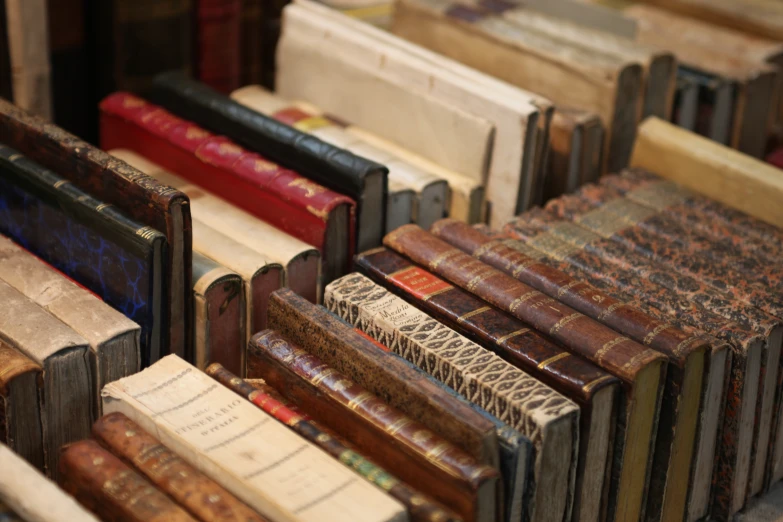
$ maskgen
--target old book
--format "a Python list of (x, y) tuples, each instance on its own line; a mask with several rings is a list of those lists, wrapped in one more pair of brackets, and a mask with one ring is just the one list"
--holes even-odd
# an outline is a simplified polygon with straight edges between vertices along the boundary
[(42, 380), (42, 370), (40, 366), (4, 342), (0, 340), (0, 441), (40, 471), (44, 471), (44, 456), (42, 439), (41, 416), (38, 406), (39, 384)]
[(526, 322), (564, 344), (574, 352), (594, 362), (623, 381), (625, 392), (620, 404), (621, 412), (618, 422), (612, 469), (612, 483), (608, 507), (610, 520), (642, 517), (655, 440), (655, 431), (666, 369), (663, 356), (638, 344), (515, 279), (481, 262), (410, 224), (385, 237), (386, 245), (503, 310)]
[(595, 30), (613, 34), (619, 37), (633, 39), (636, 34), (636, 23), (631, 19), (625, 17), (610, 5), (600, 5), (603, 3), (614, 4), (613, 0), (606, 0), (602, 2), (592, 2), (588, 0), (560, 0), (553, 2), (546, 0), (529, 0), (524, 5), (535, 11), (566, 20)]
[(52, 116), (51, 70), (50, 66), (47, 15), (47, 0), (5, 0), (7, 30), (12, 78), (13, 100), (19, 107), (50, 121)]
[(678, 66), (678, 71), (675, 90), (671, 121), (677, 125), (689, 131), (695, 131), (699, 97), (699, 84), (687, 75), (681, 74), (682, 68)]
[(407, 224), (413, 222), (413, 216), (416, 194), (414, 190), (394, 180), (389, 179), (387, 188), (385, 230), (392, 230), (403, 224)]
[[(268, 415), (177, 357), (169, 356), (139, 374), (108, 385), (104, 390), (104, 411), (124, 413), (146, 431), (156, 433), (164, 444), (190, 464), (206, 474), (261, 514), (275, 520), (314, 520), (323, 521), (353, 519), (400, 521), (406, 518), (404, 508), (384, 493), (365, 483), (326, 454), (275, 421)], [(217, 414), (204, 416), (202, 411), (206, 407)]]
[(265, 8), (263, 0), (241, 0), (240, 54), (240, 85), (247, 85), (256, 84), (262, 81), (262, 68), (263, 64), (262, 49), (262, 33), (264, 26), (264, 12)]
[(194, 341), (195, 365), (203, 371), (210, 363), (218, 362), (238, 373), (242, 373), (244, 368), (247, 336), (243, 281), (239, 275), (213, 260), (195, 251), (193, 256), (194, 306)]
[(603, 127), (597, 115), (589, 112), (558, 106), (555, 111), (550, 129), (551, 142), (550, 146), (549, 169), (544, 186), (544, 201), (572, 191), (582, 184), (596, 179), (600, 173), (603, 132)]
[(194, 124), (178, 118), (158, 107), (126, 93), (116, 93), (101, 102), (102, 117), (101, 136), (102, 144), (107, 150), (124, 146), (199, 185), (285, 232), (316, 247), (321, 251), (324, 264), (323, 271), (327, 279), (342, 273), (348, 269), (354, 246), (354, 202), (260, 156), (244, 149), (226, 138), (212, 134)]
[(498, 355), (580, 405), (579, 460), (575, 482), (576, 486), (572, 520), (598, 520), (602, 507), (602, 501), (608, 493), (609, 461), (615, 417), (614, 403), (618, 380), (583, 359), (575, 357), (534, 331), (526, 324), (497, 310), (471, 294), (449, 284), (390, 250), (380, 249), (362, 254), (357, 260), (357, 267), (375, 281), (467, 337)]
[(135, 169), (52, 125), (47, 124), (6, 102), (0, 101), (0, 141), (24, 154), (34, 157), (36, 162), (58, 173), (81, 189), (107, 204), (116, 205), (117, 209), (141, 224), (164, 233), (168, 242), (168, 254), (164, 256), (166, 271), (161, 279), (165, 279), (169, 297), (162, 301), (167, 304), (168, 332), (163, 350), (185, 355), (190, 344), (191, 324), (191, 235), (190, 215), (187, 197), (180, 192), (157, 182)]
[[(158, 358), (167, 345), (166, 298), (165, 286), (167, 247), (166, 238), (158, 231), (126, 217), (115, 207), (92, 197), (59, 175), (38, 165), (13, 149), (0, 145), (0, 198), (3, 202), (5, 219), (0, 223), (0, 230), (13, 240), (95, 293), (142, 328), (139, 347), (142, 366)], [(120, 358), (133, 367), (137, 367), (137, 355), (132, 353), (135, 346), (122, 343)], [(24, 293), (22, 281), (33, 286), (35, 282), (26, 282), (28, 275), (24, 273), (12, 283)], [(78, 319), (84, 325), (92, 319), (79, 319), (76, 310), (70, 310), (71, 321)], [(120, 320), (113, 327), (128, 327), (131, 322)], [(109, 369), (98, 365), (95, 369), (105, 373)], [(97, 338), (93, 332), (89, 340), (93, 343)], [(49, 291), (45, 285), (39, 292)], [(48, 294), (45, 300), (54, 297)]]
[[(94, 389), (94, 415), (100, 416), (101, 408), (100, 391), (105, 384), (137, 372), (140, 368), (140, 327), (121, 313), (103, 302), (93, 294), (32, 254), (5, 237), (0, 236), (0, 279), (16, 289), (85, 338), (90, 344), (90, 356)], [(107, 253), (108, 247), (104, 252), (104, 264), (111, 258)], [(72, 257), (68, 260), (60, 260), (60, 265), (74, 261)], [(74, 249), (84, 253), (78, 246)]]
[(241, 276), (244, 290), (244, 310), (246, 338), (243, 342), (245, 346), (254, 332), (266, 329), (268, 302), (270, 294), (282, 287), (285, 273), (281, 263), (273, 261), (262, 254), (222, 233), (197, 219), (193, 219), (193, 229), (194, 251), (212, 259)]
[(709, 342), (702, 337), (690, 335), (670, 323), (659, 321), (647, 314), (634, 303), (615, 299), (584, 281), (539, 261), (539, 255), (528, 255), (499, 241), (492, 240), (466, 225), (450, 220), (442, 220), (433, 227), (433, 234), (484, 262), (553, 297), (600, 322), (665, 355), (669, 360), (663, 400), (667, 407), (662, 408), (653, 460), (653, 473), (648, 492), (647, 520), (667, 520), (681, 518), (685, 513), (687, 493), (693, 460), (693, 449), (697, 434), (702, 395), (707, 388), (707, 380), (703, 379)]
[(52, 482), (46, 478), (30, 464), (3, 444), (0, 444), (0, 469), (5, 470), (0, 476), (0, 501), (6, 505), (27, 522), (98, 522), (98, 519), (78, 504), (75, 500), (60, 489)]
[(678, 78), (695, 86), (696, 92), (696, 98), (692, 123), (680, 126), (724, 145), (730, 145), (732, 138), (732, 121), (734, 117), (736, 96), (738, 92), (737, 81), (707, 72), (702, 69), (681, 65), (678, 69)]
[(183, 76), (174, 74), (158, 76), (152, 98), (172, 112), (228, 137), (251, 150), (259, 153), (279, 164), (290, 168), (331, 190), (347, 195), (355, 201), (357, 215), (356, 250), (361, 251), (378, 245), (383, 234), (383, 225), (386, 185), (386, 170), (383, 166), (338, 148), (262, 115)]
[[(542, 141), (546, 142), (552, 107), (548, 101), (516, 88), (368, 25), (331, 11), (313, 2), (299, 1), (286, 9), (286, 28), (281, 45), (281, 52), (285, 50), (289, 31), (293, 41), (295, 31), (299, 32), (298, 40), (305, 42), (313, 38), (314, 31), (321, 35), (314, 43), (316, 47), (350, 57), (353, 62), (364, 64), (385, 77), (399, 78), (434, 97), (489, 121), (495, 128), (496, 138), (491, 145), (491, 156), (488, 170), (471, 171), (466, 163), (455, 161), (460, 156), (448, 154), (449, 149), (432, 145), (432, 138), (415, 143), (404, 135), (394, 136), (377, 127), (379, 122), (371, 117), (370, 106), (364, 120), (355, 117), (350, 120), (435, 162), (469, 176), (485, 185), (487, 199), (491, 202), (490, 221), (497, 227), (528, 205), (536, 177), (543, 174), (545, 152)], [(294, 98), (301, 87), (299, 80), (288, 78), (282, 59), (277, 88), (284, 94)], [(384, 60), (394, 67), (377, 68), (378, 60)], [(324, 109), (335, 112), (321, 101), (309, 98)], [(371, 106), (376, 111), (377, 102)]]
[(100, 418), (92, 427), (92, 433), (97, 442), (169, 496), (193, 516), (201, 520), (217, 520), (221, 519), (238, 520), (249, 522), (263, 522), (265, 520), (226, 490), (178, 456), (137, 424), (121, 413), (113, 413)]
[[(413, 221), (427, 227), (444, 215), (449, 197), (448, 183), (429, 172), (422, 170), (389, 152), (379, 148), (364, 138), (361, 133), (353, 132), (350, 124), (346, 125), (331, 118), (316, 107), (303, 103), (292, 103), (287, 100), (257, 86), (248, 86), (231, 93), (233, 99), (253, 110), (287, 124), (336, 147), (347, 150), (357, 155), (384, 165), (389, 171), (388, 178), (391, 187), (395, 183), (415, 192), (416, 198), (412, 215)], [(392, 229), (388, 222), (391, 212), (389, 208), (391, 201), (387, 198), (387, 231)], [(389, 189), (388, 198), (392, 197), (393, 191)]]
[[(241, 86), (241, 72), (242, 0), (195, 0), (197, 36), (196, 66), (196, 75), (199, 80), (219, 92), (227, 93)], [(256, 26), (255, 31), (259, 32), (261, 28)]]
[(130, 467), (93, 440), (83, 440), (69, 445), (63, 448), (59, 466), (60, 470), (59, 483), (63, 489), (91, 512), (103, 519), (133, 522), (170, 520), (176, 522), (196, 522), (195, 518), (191, 517), (186, 511), (164, 493), (156, 488)]

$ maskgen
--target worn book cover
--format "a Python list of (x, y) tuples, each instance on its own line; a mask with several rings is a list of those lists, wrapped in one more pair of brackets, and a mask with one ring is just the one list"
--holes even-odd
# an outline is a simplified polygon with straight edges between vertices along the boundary
[(44, 457), (42, 436), (41, 415), (38, 405), (39, 385), (42, 381), (42, 370), (40, 366), (5, 342), (0, 341), (0, 441), (40, 471), (44, 471)]

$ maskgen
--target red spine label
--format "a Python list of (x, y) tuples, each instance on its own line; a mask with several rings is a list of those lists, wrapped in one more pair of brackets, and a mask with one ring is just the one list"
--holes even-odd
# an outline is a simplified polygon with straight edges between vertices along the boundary
[(419, 299), (426, 300), (440, 293), (453, 288), (452, 285), (430, 273), (418, 267), (412, 266), (393, 273), (386, 278), (396, 285)]

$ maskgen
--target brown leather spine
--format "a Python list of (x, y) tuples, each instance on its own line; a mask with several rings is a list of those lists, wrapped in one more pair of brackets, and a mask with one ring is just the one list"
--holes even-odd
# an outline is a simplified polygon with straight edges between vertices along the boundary
[[(31, 372), (42, 372), (41, 367), (5, 342), (0, 339), (0, 395), (7, 396), (11, 381), (20, 375)], [(3, 440), (1, 436), (0, 440)]]
[(119, 459), (91, 440), (85, 440), (65, 446), (59, 461), (61, 487), (75, 498), (86, 508), (102, 519), (120, 522), (195, 522), (195, 519), (162, 492), (158, 490)]
[(263, 518), (222, 487), (183, 460), (130, 419), (121, 413), (111, 413), (96, 421), (92, 428), (92, 434), (100, 444), (133, 468), (162, 491), (171, 497), (192, 515), (204, 522), (219, 520), (229, 522), (265, 522)]
[(293, 345), (276, 332), (268, 330), (254, 336), (249, 347), (248, 375), (261, 377), (274, 387), (285, 391), (288, 396), (320, 422), (334, 426), (338, 418), (345, 437), (352, 433), (351, 439), (358, 448), (379, 464), (402, 479), (438, 501), (452, 507), (457, 514), (466, 520), (474, 520), (477, 512), (477, 489), (486, 481), (497, 480), (498, 474), (491, 468), (479, 464), (455, 445), (441, 438), (349, 379), (316, 357)]

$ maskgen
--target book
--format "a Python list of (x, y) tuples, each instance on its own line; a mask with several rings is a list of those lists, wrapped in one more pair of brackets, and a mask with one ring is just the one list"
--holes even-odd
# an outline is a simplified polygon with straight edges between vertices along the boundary
[(736, 97), (738, 93), (738, 87), (737, 82), (731, 79), (707, 72), (702, 69), (681, 65), (678, 69), (678, 78), (695, 86), (696, 92), (696, 98), (692, 123), (680, 126), (724, 145), (729, 145), (732, 139), (732, 122), (734, 118)]
[(328, 279), (344, 272), (349, 267), (354, 243), (354, 202), (260, 156), (244, 149), (226, 138), (214, 135), (196, 125), (176, 117), (161, 108), (126, 93), (115, 93), (102, 102), (101, 144), (107, 149), (127, 148), (199, 185), (285, 232), (318, 248), (322, 255), (324, 276)]
[(263, 54), (262, 49), (262, 35), (265, 19), (264, 14), (265, 8), (263, 0), (241, 0), (240, 54), (240, 85), (256, 84), (262, 81)]
[(210, 363), (218, 362), (241, 374), (244, 368), (247, 336), (243, 281), (239, 275), (198, 252), (194, 252), (193, 258), (194, 300), (194, 343), (195, 361), (197, 368), (204, 370)]
[[(664, 357), (651, 349), (638, 344), (550, 297), (499, 271), (474, 259), (413, 225), (408, 225), (387, 236), (385, 244), (452, 283), (473, 293), (493, 305), (532, 325), (570, 348), (573, 352), (586, 358), (622, 380), (624, 389), (616, 433), (608, 511), (610, 520), (641, 517), (646, 499), (646, 491), (655, 441), (655, 431), (666, 369)], [(645, 473), (637, 472), (641, 467)]]
[[(325, 290), (325, 306), (381, 343), (387, 346), (457, 392), (528, 436), (536, 449), (536, 460), (533, 466), (535, 493), (530, 499), (533, 520), (561, 520), (570, 516), (573, 496), (578, 442), (578, 407), (560, 394), (409, 305), (362, 275), (352, 274), (331, 283)], [(551, 491), (564, 492), (552, 498)]]
[[(197, 77), (203, 83), (220, 92), (227, 93), (241, 86), (242, 16), (243, 0), (195, 0), (197, 35)], [(261, 27), (255, 27), (254, 31), (259, 32)]]
[(228, 519), (243, 520), (249, 522), (265, 522), (262, 518), (229, 492), (190, 465), (127, 417), (120, 413), (113, 413), (103, 417), (93, 424), (92, 435), (98, 443), (144, 478), (170, 497), (193, 516), (201, 520)]
[(64, 492), (26, 461), (3, 444), (0, 444), (0, 467), (8, 472), (0, 473), (0, 501), (6, 505), (24, 520), (40, 522), (98, 522), (98, 519), (82, 507), (70, 496)]
[(190, 184), (184, 179), (165, 171), (161, 167), (130, 151), (122, 149), (112, 149), (112, 154), (126, 161), (150, 176), (165, 183), (174, 185), (191, 199), (191, 210), (196, 218), (202, 221), (208, 226), (261, 255), (267, 256), (283, 267), (283, 284), (314, 302), (319, 299), (321, 266), (320, 254), (316, 248), (283, 232), (197, 186)]
[(682, 67), (678, 67), (678, 72), (677, 76), (671, 121), (677, 125), (685, 129), (693, 132), (696, 128), (696, 124), (699, 99), (699, 85), (695, 80), (688, 76), (681, 74)]
[[(580, 406), (579, 458), (575, 481), (576, 487), (572, 518), (580, 520), (598, 520), (608, 488), (608, 467), (615, 415), (614, 402), (618, 384), (618, 380), (581, 358), (572, 356), (557, 345), (537, 333), (528, 325), (497, 310), (471, 294), (449, 284), (390, 250), (379, 249), (364, 253), (356, 259), (357, 268), (373, 280), (483, 347), (493, 352), (575, 402)], [(430, 297), (429, 290), (442, 291)]]
[(5, 0), (6, 27), (9, 49), (13, 97), (14, 103), (23, 109), (48, 120), (52, 119), (52, 96), (47, 17), (47, 0)]
[(556, 107), (550, 130), (551, 142), (550, 146), (549, 169), (544, 186), (544, 201), (574, 190), (583, 183), (595, 180), (599, 176), (602, 147), (603, 129), (600, 119), (593, 113), (562, 107)]
[(414, 190), (394, 180), (389, 179), (387, 185), (386, 219), (385, 226), (387, 231), (412, 222), (413, 218), (416, 195)]
[(183, 508), (161, 491), (157, 489), (134, 470), (111, 453), (103, 448), (95, 440), (84, 440), (70, 444), (63, 448), (60, 461), (59, 483), (64, 490), (90, 511), (101, 518), (120, 521), (169, 520), (176, 522), (196, 522), (195, 518), (191, 517)]
[(425, 378), (394, 354), (380, 350), (374, 342), (322, 307), (314, 306), (289, 290), (283, 289), (273, 294), (270, 301), (269, 326), (298, 346), (319, 358), (351, 379), (443, 438), (452, 441), (480, 463), (499, 467), (497, 435), (492, 423)]
[[(107, 383), (137, 372), (141, 364), (140, 341), (141, 327), (132, 321), (87, 290), (35, 256), (5, 237), (0, 236), (0, 279), (14, 288), (85, 338), (90, 344), (90, 361), (94, 391), (94, 415), (100, 416), (101, 409), (100, 390)], [(112, 257), (104, 250), (103, 262), (108, 265)], [(46, 232), (51, 233), (54, 228), (48, 228)]]
[[(163, 443), (187, 462), (209, 476), (263, 516), (276, 520), (317, 520), (322, 521), (356, 519), (400, 521), (407, 518), (402, 506), (384, 493), (365, 483), (322, 451), (275, 421), (268, 415), (175, 356), (168, 356), (141, 373), (110, 384), (104, 389), (104, 411), (124, 413), (146, 431), (156, 433)], [(217, 414), (204, 416), (202, 410), (206, 405)]]
[(129, 218), (164, 234), (168, 242), (168, 253), (164, 258), (166, 272), (163, 276), (168, 292), (166, 314), (169, 327), (162, 350), (185, 355), (190, 344), (191, 324), (191, 232), (190, 215), (187, 197), (178, 191), (160, 184), (137, 170), (52, 125), (32, 116), (4, 101), (0, 101), (0, 141), (24, 154), (34, 158), (42, 166), (57, 172), (75, 186), (107, 204), (114, 205)]
[[(54, 172), (44, 168), (9, 147), (0, 145), (0, 199), (3, 203), (1, 232), (45, 261), (97, 294), (110, 305), (141, 327), (139, 346), (142, 366), (158, 358), (165, 349), (169, 332), (166, 319), (166, 274), (167, 242), (162, 233), (124, 216), (117, 208), (98, 200)], [(132, 346), (125, 345), (123, 349), (133, 366), (137, 365)], [(120, 320), (115, 326), (129, 326), (128, 322)], [(104, 372), (109, 369), (98, 365), (95, 370)]]
[(356, 202), (356, 217), (357, 225), (355, 249), (359, 251), (379, 245), (383, 230), (387, 170), (383, 166), (327, 144), (318, 139), (262, 115), (182, 75), (159, 75), (151, 98), (173, 113), (230, 138), (239, 144), (299, 173), (304, 176), (329, 189), (348, 196)]
[(30, 359), (4, 342), (0, 340), (0, 442), (5, 445), (40, 471), (44, 471), (44, 459), (40, 410), (38, 406), (39, 384), (42, 380), (42, 368)]
[(6, 9), (5, 8), (5, 0), (0, 0), (0, 97), (10, 100), (13, 100), (13, 90), (10, 57), (10, 50), (8, 38)]

